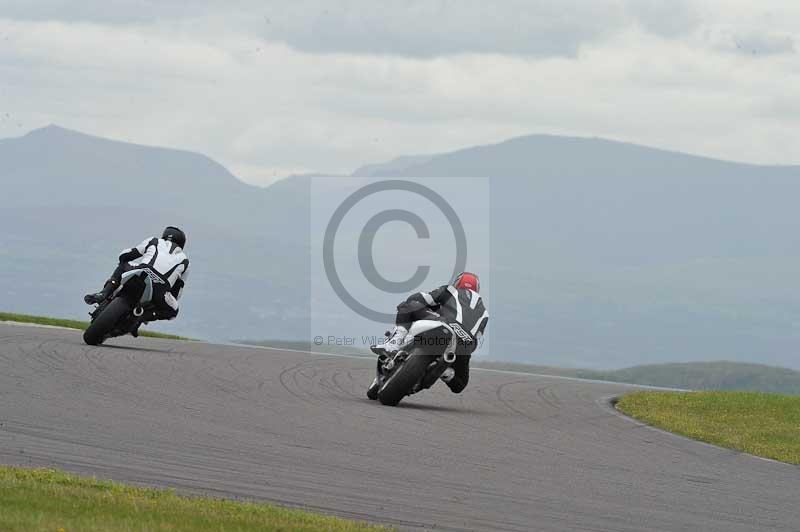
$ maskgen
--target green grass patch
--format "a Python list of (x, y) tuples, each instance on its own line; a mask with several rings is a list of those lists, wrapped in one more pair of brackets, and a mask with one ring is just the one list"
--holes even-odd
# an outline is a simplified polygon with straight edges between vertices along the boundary
[[(89, 322), (76, 320), (54, 318), (12, 313), (0, 312), (0, 321), (5, 321), (64, 327), (73, 329), (84, 330), (89, 326)], [(189, 338), (174, 335), (142, 330), (140, 330), (140, 336), (155, 338), (177, 340), (189, 340)]]
[(337, 532), (390, 530), (382, 527), (266, 504), (249, 503), (220, 499), (180, 496), (169, 490), (133, 487), (112, 482), (74, 476), (50, 469), (28, 469), (0, 466), (0, 530), (26, 532), (137, 532), (150, 531), (189, 532), (215, 531), (235, 532), (262, 531)]
[(627, 394), (620, 399), (616, 406), (622, 412), (651, 425), (702, 441), (764, 457), (800, 465), (800, 397), (752, 392), (717, 392), (707, 391), (682, 393), (674, 392), (639, 391)]

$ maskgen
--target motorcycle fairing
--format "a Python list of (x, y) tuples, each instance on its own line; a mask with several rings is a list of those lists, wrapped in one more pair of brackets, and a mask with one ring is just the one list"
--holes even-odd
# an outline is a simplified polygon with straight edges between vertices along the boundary
[(412, 345), (418, 339), (426, 336), (426, 333), (444, 328), (449, 336), (449, 342), (443, 351), (444, 358), (446, 362), (451, 363), (455, 361), (457, 342), (458, 337), (452, 327), (446, 322), (435, 320), (418, 320), (412, 324), (408, 334), (401, 347), (401, 349), (408, 345)]
[(138, 268), (127, 271), (122, 274), (119, 287), (114, 291), (113, 296), (116, 296), (128, 281), (135, 277), (141, 277), (145, 284), (145, 288), (139, 302), (140, 306), (148, 304), (152, 301), (154, 291), (153, 286), (154, 283), (160, 284), (164, 284), (164, 281), (154, 272), (146, 267)]

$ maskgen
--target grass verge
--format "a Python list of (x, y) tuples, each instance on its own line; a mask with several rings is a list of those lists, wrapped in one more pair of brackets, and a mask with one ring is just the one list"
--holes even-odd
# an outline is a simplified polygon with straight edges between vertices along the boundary
[(241, 532), (256, 531), (286, 531), (315, 532), (384, 531), (389, 529), (357, 522), (264, 504), (249, 503), (218, 499), (180, 496), (169, 490), (134, 487), (111, 482), (79, 477), (49, 469), (28, 469), (0, 466), (0, 530), (26, 532), (101, 532), (166, 531), (175, 532), (190, 531), (194, 532), (211, 531)]
[[(0, 312), (0, 321), (4, 321), (45, 325), (56, 326), (74, 329), (84, 330), (88, 327), (89, 323), (84, 321), (43, 317), (30, 315), (12, 313)], [(163, 339), (182, 340), (189, 340), (189, 338), (173, 335), (149, 331), (141, 330), (140, 336)]]
[(800, 397), (752, 392), (716, 392), (708, 391), (683, 393), (673, 392), (640, 391), (627, 394), (620, 399), (616, 406), (622, 412), (651, 425), (705, 442), (793, 464), (800, 464)]

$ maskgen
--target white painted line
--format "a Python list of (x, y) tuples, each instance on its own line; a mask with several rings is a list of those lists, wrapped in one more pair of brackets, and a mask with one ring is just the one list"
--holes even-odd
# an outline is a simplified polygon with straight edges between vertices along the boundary
[[(688, 391), (683, 389), (645, 385), (593, 379), (517, 371), (492, 369), (488, 368), (472, 367), (470, 371), (478, 371), (528, 377), (546, 378), (569, 381), (596, 384), (615, 385), (633, 388), (669, 391)], [(345, 358), (362, 359), (373, 359), (373, 355), (366, 354), (362, 355), (338, 353), (330, 353), (287, 348), (264, 346), (231, 342), (227, 343), (214, 343), (195, 340), (199, 343), (206, 343), (212, 346), (231, 347), (300, 353), (301, 354)], [(13, 322), (0, 322), (15, 325), (29, 326), (83, 332), (76, 329), (54, 326)]]
[(504, 374), (521, 375), (530, 375), (538, 377), (543, 377), (578, 382), (598, 384), (607, 384), (647, 389), (669, 391), (688, 391), (683, 389), (636, 384), (612, 381), (565, 376), (544, 374), (505, 370), (501, 370), (476, 367), (470, 369), (477, 371), (492, 372)]
[[(616, 385), (644, 389), (671, 391), (688, 391), (683, 389), (643, 385), (628, 383), (573, 377), (507, 370), (503, 370), (475, 367), (471, 367), (469, 371), (476, 371), (532, 377), (547, 378), (577, 382), (600, 384)], [(372, 355), (363, 355), (330, 353), (275, 347), (235, 343), (220, 343), (215, 345), (269, 350), (278, 351), (294, 352), (303, 354), (360, 359), (373, 359)]]
[(368, 359), (372, 359), (373, 355), (366, 354), (362, 355), (333, 353), (320, 352), (303, 350), (288, 348), (275, 347), (231, 342), (232, 343), (211, 343), (208, 345), (214, 345), (254, 349), (278, 351), (292, 352), (311, 355), (316, 355), (347, 358)]

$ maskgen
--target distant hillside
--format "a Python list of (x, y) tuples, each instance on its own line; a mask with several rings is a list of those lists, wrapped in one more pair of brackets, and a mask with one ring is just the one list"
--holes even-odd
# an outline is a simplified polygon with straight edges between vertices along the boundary
[(756, 364), (736, 363), (727, 361), (644, 365), (612, 371), (602, 371), (582, 369), (572, 369), (488, 361), (476, 361), (475, 366), (490, 369), (563, 376), (635, 384), (696, 390), (732, 390), (755, 391), (800, 395), (800, 372), (784, 368)]
[[(307, 180), (297, 179), (265, 189), (245, 184), (213, 160), (201, 154), (113, 141), (50, 125), (18, 138), (0, 140), (0, 226), (0, 262), (4, 271), (0, 279), (0, 294), (6, 309), (31, 314), (58, 315), (85, 320), (87, 308), (81, 300), (81, 294), (98, 288), (113, 269), (118, 251), (160, 231), (166, 225), (180, 225), (187, 229), (191, 274), (179, 320), (155, 326), (162, 330), (199, 338), (226, 339), (243, 334), (292, 334), (305, 337), (308, 326), (307, 313), (276, 313), (276, 309), (307, 307), (308, 223)], [(274, 258), (279, 248), (280, 261)]]
[[(645, 363), (725, 359), (740, 362), (757, 362), (800, 369), (796, 346), (800, 345), (800, 252), (796, 236), (800, 221), (800, 168), (737, 164), (605, 140), (534, 135), (442, 154), (405, 158), (359, 169), (359, 180), (383, 177), (488, 177), (492, 183), (489, 198), (476, 197), (469, 188), (452, 188), (448, 200), (463, 205), (490, 204), (491, 267), (481, 272), (491, 318), (487, 336), (488, 354), (494, 358), (556, 366), (619, 368)], [(160, 330), (192, 337), (216, 339), (278, 337), (307, 342), (312, 324), (341, 335), (381, 334), (385, 325), (356, 320), (337, 300), (322, 300), (312, 287), (326, 280), (311, 276), (311, 234), (310, 176), (295, 176), (261, 189), (241, 182), (219, 164), (200, 154), (107, 140), (53, 126), (0, 142), (0, 265), (0, 295), (11, 312), (85, 318), (81, 294), (98, 286), (113, 267), (117, 251), (173, 223), (187, 226), (192, 272), (181, 317)], [(430, 247), (423, 258), (433, 264), (451, 263), (451, 255)], [(384, 247), (376, 246), (379, 266), (397, 260)], [(363, 275), (357, 266), (339, 273), (345, 278)], [(344, 178), (329, 178), (324, 186), (335, 190)], [(390, 311), (399, 295), (385, 298)], [(430, 287), (445, 279), (428, 279)], [(407, 258), (417, 260), (411, 247)]]
[(369, 176), (374, 176), (379, 174), (403, 172), (410, 168), (424, 164), (430, 161), (434, 157), (429, 155), (419, 155), (415, 156), (404, 156), (398, 157), (388, 162), (375, 164), (366, 165), (354, 171), (351, 175), (360, 177)]
[(532, 135), (432, 156), (427, 161), (400, 169), (376, 169), (372, 176), (488, 176), (491, 180), (492, 272), (490, 281), (492, 357), (579, 367), (624, 367), (647, 361), (730, 359), (800, 368), (797, 350), (800, 340), (800, 250), (796, 236), (800, 213), (795, 204), (800, 194), (800, 168), (739, 164), (600, 139)]
[[(204, 155), (187, 151), (134, 144), (101, 138), (55, 126), (50, 126), (30, 132), (20, 138), (0, 139), (0, 183), (6, 193), (0, 196), (0, 206), (12, 208), (62, 207), (77, 207), (85, 209), (119, 207), (163, 212), (173, 217), (177, 223), (198, 223), (211, 227), (233, 228), (248, 235), (264, 234), (262, 223), (289, 216), (298, 208), (308, 205), (303, 193), (308, 179), (303, 177), (274, 184), (271, 190), (243, 183), (221, 165)], [(266, 236), (273, 236), (278, 232), (268, 231)]]

